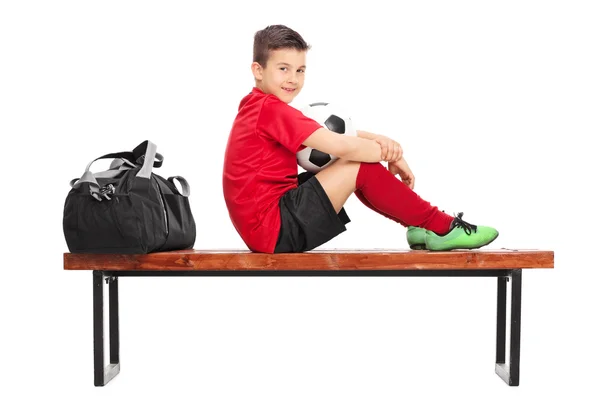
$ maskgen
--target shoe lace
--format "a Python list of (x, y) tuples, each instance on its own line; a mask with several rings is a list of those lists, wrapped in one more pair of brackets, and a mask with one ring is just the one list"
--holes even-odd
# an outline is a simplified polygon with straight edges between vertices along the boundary
[(474, 231), (476, 234), (477, 230), (477, 226), (472, 224), (468, 223), (462, 219), (462, 217), (464, 213), (463, 212), (459, 212), (457, 217), (455, 214), (455, 218), (452, 223), (452, 228), (457, 227), (457, 226), (462, 227), (465, 232), (469, 235)]

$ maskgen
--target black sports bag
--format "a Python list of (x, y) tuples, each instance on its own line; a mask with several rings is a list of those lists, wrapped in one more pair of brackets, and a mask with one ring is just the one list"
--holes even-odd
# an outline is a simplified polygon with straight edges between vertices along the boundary
[[(196, 235), (196, 228), (189, 202), (190, 187), (184, 178), (176, 176), (165, 179), (153, 173), (152, 168), (162, 166), (163, 156), (156, 152), (156, 145), (149, 141), (144, 141), (131, 152), (111, 153), (98, 158), (89, 163), (82, 177), (71, 181), (71, 189), (67, 196), (64, 207), (63, 230), (70, 253), (108, 253), (141, 254), (162, 251), (189, 249), (194, 246)], [(90, 172), (90, 167), (96, 160), (114, 158), (109, 170), (96, 173)], [(173, 180), (178, 180), (182, 189), (181, 194)]]

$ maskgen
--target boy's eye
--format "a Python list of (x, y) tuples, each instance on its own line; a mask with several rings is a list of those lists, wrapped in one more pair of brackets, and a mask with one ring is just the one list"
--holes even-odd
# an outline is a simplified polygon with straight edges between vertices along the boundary
[[(298, 69), (297, 72), (303, 73), (306, 71), (303, 69)], [(283, 70), (287, 70), (287, 67), (280, 67), (280, 70), (285, 71)]]

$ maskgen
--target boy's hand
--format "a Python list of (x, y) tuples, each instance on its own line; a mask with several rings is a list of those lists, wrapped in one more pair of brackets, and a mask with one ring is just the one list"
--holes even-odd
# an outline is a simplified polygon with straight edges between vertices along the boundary
[(375, 141), (381, 146), (382, 152), (382, 161), (396, 162), (402, 159), (403, 150), (400, 144), (389, 138), (385, 136), (381, 135), (376, 135)]
[(405, 183), (410, 189), (414, 189), (415, 179), (414, 175), (406, 162), (404, 158), (400, 160), (395, 162), (388, 162), (388, 170), (394, 175), (399, 175), (401, 178), (403, 183)]

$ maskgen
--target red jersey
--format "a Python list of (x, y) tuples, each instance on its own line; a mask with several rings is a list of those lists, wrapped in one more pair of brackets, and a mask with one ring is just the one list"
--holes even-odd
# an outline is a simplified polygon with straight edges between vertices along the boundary
[(322, 125), (307, 117), (300, 111), (287, 104), (274, 95), (265, 93), (255, 87), (241, 101), (229, 137), (225, 153), (223, 172), (223, 193), (230, 217), (235, 228), (250, 250), (257, 252), (273, 253), (277, 242), (280, 226), (280, 216), (279, 199), (288, 191), (297, 187), (298, 170), (296, 153), (304, 148), (302, 143)]

